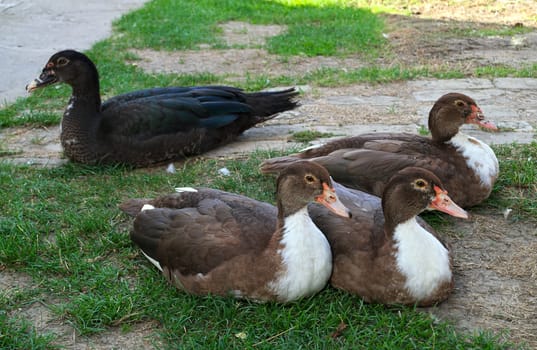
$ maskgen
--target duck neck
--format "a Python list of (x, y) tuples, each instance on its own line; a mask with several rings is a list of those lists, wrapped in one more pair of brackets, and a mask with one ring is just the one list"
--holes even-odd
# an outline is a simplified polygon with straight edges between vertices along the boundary
[(72, 89), (72, 93), (67, 107), (64, 113), (62, 121), (62, 136), (70, 139), (75, 136), (79, 139), (85, 135), (91, 135), (93, 131), (92, 128), (98, 124), (95, 120), (98, 116), (101, 108), (101, 104), (98, 72), (93, 65), (87, 65), (82, 72), (77, 75), (76, 79), (68, 82)]
[(80, 162), (86, 162), (93, 161), (95, 149), (99, 144), (96, 140), (97, 130), (99, 126), (100, 108), (100, 98), (98, 93), (93, 90), (85, 89), (79, 90), (73, 86), (73, 92), (63, 116), (61, 123), (61, 142), (65, 155), (72, 160)]
[(393, 233), (394, 246), (396, 250), (395, 256), (398, 269), (406, 278), (406, 289), (418, 300), (424, 299), (431, 295), (437, 288), (440, 284), (451, 281), (452, 276), (449, 253), (445, 246), (419, 224), (414, 215), (414, 217), (397, 225)]
[(450, 116), (451, 111), (440, 105), (435, 104), (431, 110), (429, 114), (428, 122), (428, 126), (431, 133), (431, 137), (433, 142), (440, 143), (444, 143), (448, 141), (458, 133), (460, 128), (461, 124), (453, 121), (449, 116)]
[(415, 216), (407, 214), (405, 210), (401, 210), (395, 206), (386, 203), (396, 203), (396, 201), (392, 200), (393, 196), (390, 193), (383, 196), (382, 205), (385, 220), (384, 225), (384, 229), (386, 233), (391, 238), (396, 229), (402, 222), (406, 222), (410, 220), (415, 219)]
[(282, 300), (292, 300), (304, 296), (314, 294), (323, 288), (329, 279), (332, 269), (332, 256), (329, 244), (325, 236), (311, 220), (306, 206), (278, 222), (281, 224), (278, 231), (282, 233), (278, 238), (278, 250), (282, 263), (282, 271), (275, 280), (271, 282), (271, 287)]
[(94, 100), (96, 99), (86, 96), (78, 96), (73, 94), (69, 100), (68, 106), (64, 112), (61, 124), (62, 129), (62, 138), (69, 138), (75, 135), (79, 138), (93, 135), (93, 128), (97, 126), (96, 117), (97, 119), (99, 114), (95, 106), (101, 102)]
[(90, 63), (83, 67), (81, 72), (77, 75), (76, 79), (68, 82), (72, 88), (72, 95), (71, 100), (87, 109), (89, 111), (95, 113), (100, 111), (101, 105), (99, 75), (97, 70), (93, 63)]

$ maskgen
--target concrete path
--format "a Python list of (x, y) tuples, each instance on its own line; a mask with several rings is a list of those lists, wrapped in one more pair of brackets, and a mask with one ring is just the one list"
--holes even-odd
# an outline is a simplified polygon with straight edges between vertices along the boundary
[(93, 43), (110, 35), (112, 20), (119, 18), (121, 14), (140, 6), (148, 0), (72, 0), (68, 1), (46, 0), (0, 0), (0, 78), (0, 107), (6, 103), (14, 101), (17, 97), (26, 96), (25, 85), (36, 76), (51, 55), (56, 51), (69, 48), (79, 50), (89, 49)]

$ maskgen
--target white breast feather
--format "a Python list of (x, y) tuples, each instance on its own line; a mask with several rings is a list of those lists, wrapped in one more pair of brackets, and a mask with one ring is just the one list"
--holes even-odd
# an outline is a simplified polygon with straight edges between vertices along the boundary
[(395, 245), (398, 250), (396, 254), (397, 265), (401, 273), (407, 277), (406, 287), (410, 294), (418, 300), (424, 299), (434, 292), (440, 283), (451, 280), (452, 274), (450, 267), (448, 250), (431, 234), (418, 224), (415, 217), (404, 223), (399, 224), (396, 228), (394, 234)]
[(293, 300), (304, 296), (313, 294), (321, 290), (326, 284), (331, 274), (332, 268), (332, 256), (329, 244), (325, 236), (312, 221), (305, 207), (296, 213), (286, 218), (284, 224), (284, 233), (282, 241), (283, 248), (277, 252), (282, 256), (285, 271), (277, 277), (277, 279), (269, 283), (269, 287), (278, 295), (281, 300)]
[(492, 149), (486, 144), (477, 139), (459, 132), (458, 134), (453, 137), (450, 141), (451, 144), (458, 149), (458, 150), (467, 161), (467, 165), (472, 169), (473, 169), (480, 179), (482, 183), (488, 187), (492, 187), (492, 179), (497, 177), (499, 169), (498, 161)]

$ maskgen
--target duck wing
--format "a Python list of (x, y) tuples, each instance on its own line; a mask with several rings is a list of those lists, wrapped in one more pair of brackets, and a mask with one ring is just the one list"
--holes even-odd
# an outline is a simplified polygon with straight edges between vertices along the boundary
[(423, 167), (448, 178), (457, 176), (457, 162), (446, 160), (447, 155), (455, 152), (447, 152), (446, 148), (451, 146), (443, 144), (436, 144), (427, 138), (412, 134), (404, 134), (380, 133), (378, 134), (368, 134), (336, 140), (320, 147), (309, 149), (294, 155), (270, 159), (264, 162), (261, 166), (262, 172), (275, 172), (280, 171), (289, 164), (302, 159), (314, 161), (324, 166), (335, 180), (346, 186), (373, 194), (380, 197), (386, 184), (393, 175), (400, 170), (408, 166)]
[[(278, 173), (290, 164), (300, 160), (312, 160), (316, 161), (322, 157), (331, 157), (336, 158), (346, 154), (355, 150), (368, 149), (391, 153), (399, 154), (410, 151), (414, 153), (423, 151), (423, 148), (431, 148), (430, 141), (426, 139), (413, 134), (403, 133), (371, 133), (351, 137), (347, 137), (335, 140), (322, 145), (308, 148), (299, 153), (294, 154), (287, 156), (277, 157), (266, 160), (261, 164), (261, 171), (265, 173)], [(412, 145), (416, 143), (419, 145)]]
[(105, 135), (135, 137), (142, 140), (160, 135), (188, 132), (196, 128), (207, 129), (219, 129), (232, 123), (242, 116), (248, 116), (253, 114), (253, 109), (245, 103), (238, 93), (237, 89), (212, 88), (195, 87), (197, 88), (164, 88), (143, 90), (114, 97), (103, 104), (101, 112), (103, 116), (100, 131)]
[[(184, 275), (204, 274), (239, 255), (259, 253), (265, 249), (276, 227), (276, 207), (245, 197), (215, 190), (201, 189), (197, 192), (188, 192), (162, 197), (152, 201), (156, 209), (144, 210), (137, 215), (131, 233), (131, 239), (150, 257), (169, 270), (179, 272)], [(132, 207), (132, 201), (127, 201), (122, 207)]]

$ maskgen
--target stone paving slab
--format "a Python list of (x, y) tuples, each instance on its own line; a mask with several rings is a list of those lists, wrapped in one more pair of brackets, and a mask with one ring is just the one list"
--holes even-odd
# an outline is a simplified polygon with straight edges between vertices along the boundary
[(530, 89), (537, 90), (537, 79), (529, 78), (497, 78), (493, 80), (493, 85), (497, 88), (511, 90), (521, 90)]
[[(492, 80), (481, 78), (474, 79), (468, 78), (466, 79), (458, 79), (442, 80), (442, 84), (438, 84), (438, 80), (420, 80), (410, 81), (408, 84), (409, 88), (414, 91), (422, 91), (434, 90), (439, 88), (443, 90), (450, 91), (457, 91), (469, 89), (490, 89), (494, 87)], [(437, 99), (434, 96), (433, 101)]]
[(90, 1), (80, 0), (0, 0), (0, 77), (0, 108), (7, 102), (12, 102), (18, 97), (26, 96), (25, 86), (30, 80), (34, 79), (48, 59), (54, 52), (64, 49), (86, 50), (90, 48), (92, 44), (107, 37), (111, 34), (111, 22), (122, 14), (140, 6), (148, 0), (94, 0)]

